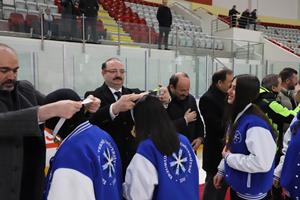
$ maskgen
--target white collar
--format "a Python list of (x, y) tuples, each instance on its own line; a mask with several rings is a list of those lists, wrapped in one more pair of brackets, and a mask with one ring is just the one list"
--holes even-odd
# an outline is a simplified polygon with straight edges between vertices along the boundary
[(121, 92), (122, 94), (122, 87), (118, 90), (117, 90), (113, 88), (109, 87), (109, 88), (113, 95), (115, 92)]

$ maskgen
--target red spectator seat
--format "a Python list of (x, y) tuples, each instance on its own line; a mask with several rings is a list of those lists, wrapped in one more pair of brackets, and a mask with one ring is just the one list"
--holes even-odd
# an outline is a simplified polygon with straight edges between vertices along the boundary
[(40, 17), (36, 15), (28, 14), (26, 15), (25, 24), (25, 28), (26, 32), (30, 32), (30, 29), (33, 28), (39, 28), (38, 26), (40, 23)]
[(19, 32), (24, 32), (24, 18), (22, 14), (18, 13), (11, 13), (8, 21), (9, 25), (9, 30)]

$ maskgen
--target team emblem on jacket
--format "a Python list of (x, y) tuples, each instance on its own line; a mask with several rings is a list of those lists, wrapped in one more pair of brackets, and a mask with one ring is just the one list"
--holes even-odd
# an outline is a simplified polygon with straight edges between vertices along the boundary
[(180, 143), (180, 148), (178, 152), (174, 153), (170, 156), (164, 156), (164, 165), (165, 171), (168, 177), (172, 180), (179, 183), (186, 182), (187, 178), (191, 173), (192, 172), (193, 158), (191, 153), (186, 145), (182, 143)]
[(242, 136), (240, 132), (238, 131), (236, 131), (233, 139), (233, 143), (238, 144), (236, 143), (241, 143), (242, 139)]
[(98, 159), (101, 169), (103, 175), (102, 176), (102, 184), (104, 185), (108, 185), (113, 186), (116, 182), (116, 174), (115, 176), (116, 170), (116, 162), (117, 158), (116, 156), (116, 152), (114, 148), (110, 142), (106, 140), (102, 139), (99, 144), (98, 149)]

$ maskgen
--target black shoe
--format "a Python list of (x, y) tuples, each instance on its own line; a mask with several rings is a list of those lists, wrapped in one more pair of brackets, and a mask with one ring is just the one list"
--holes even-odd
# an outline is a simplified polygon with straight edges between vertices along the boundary
[(169, 48), (165, 48), (165, 50), (171, 50)]

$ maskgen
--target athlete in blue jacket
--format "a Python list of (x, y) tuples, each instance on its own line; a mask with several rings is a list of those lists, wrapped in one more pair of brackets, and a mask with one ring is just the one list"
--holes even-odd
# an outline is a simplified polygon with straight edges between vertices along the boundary
[[(114, 200), (120, 200), (122, 197), (122, 191), (121, 180), (122, 176), (121, 169), (121, 162), (118, 150), (115, 143), (109, 134), (85, 120), (83, 109), (72, 117), (64, 122), (58, 133), (67, 136), (63, 141), (55, 155), (51, 160), (46, 182), (43, 199), (54, 200), (101, 200), (105, 199)], [(64, 99), (80, 100), (79, 96), (74, 91), (67, 89), (62, 89), (49, 94), (46, 98), (47, 103), (53, 102)], [(55, 130), (59, 123), (57, 118), (53, 118), (45, 122), (46, 127)]]
[(280, 180), (280, 184), (283, 188), (286, 196), (285, 200), (294, 199), (300, 199), (300, 142), (300, 111), (297, 115), (291, 124), (290, 128), (286, 132), (284, 137), (283, 150), (282, 149), (283, 154), (280, 160), (280, 162), (276, 168), (274, 175), (275, 180)]
[(129, 165), (126, 172), (125, 181), (123, 185), (123, 193), (125, 198), (129, 200), (169, 200), (167, 199), (180, 200), (186, 199), (193, 200), (199, 200), (199, 176), (197, 159), (188, 139), (184, 136), (176, 133), (175, 128), (167, 113), (158, 98), (146, 94), (137, 104), (134, 109), (133, 115), (135, 123), (136, 136), (139, 143), (137, 151)]
[(276, 151), (276, 144), (273, 137), (274, 133), (268, 120), (261, 110), (252, 103), (258, 97), (260, 84), (257, 77), (250, 75), (239, 75), (233, 79), (232, 85), (228, 92), (228, 120), (227, 143), (222, 153), (224, 159), (220, 162), (218, 174), (214, 177), (214, 183), (217, 188), (220, 187), (220, 182), (224, 176), (231, 188), (231, 200), (249, 199), (253, 200), (260, 199), (267, 199), (267, 192), (271, 189), (272, 185), (274, 166), (274, 159)]

